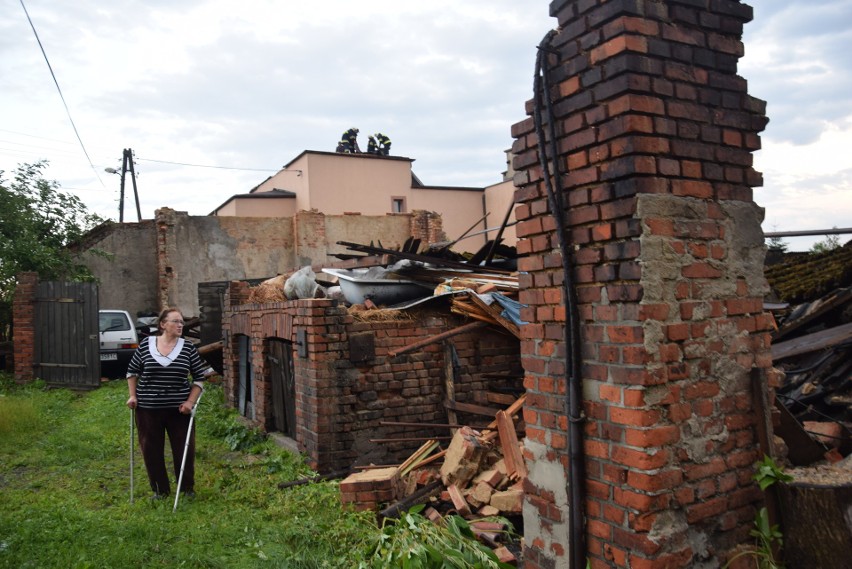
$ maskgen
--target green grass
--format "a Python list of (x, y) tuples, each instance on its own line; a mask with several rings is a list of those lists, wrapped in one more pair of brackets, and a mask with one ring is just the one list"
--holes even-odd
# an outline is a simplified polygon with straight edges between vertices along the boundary
[(371, 514), (357, 514), (341, 507), (336, 481), (279, 489), (277, 483), (297, 479), (311, 473), (300, 457), (279, 448), (255, 432), (245, 430), (222, 404), (221, 390), (213, 385), (204, 393), (197, 418), (196, 498), (181, 498), (177, 513), (172, 512), (173, 500), (152, 502), (143, 463), (136, 444), (134, 477), (136, 491), (133, 505), (129, 500), (130, 412), (125, 405), (127, 385), (122, 381), (109, 382), (93, 392), (79, 393), (66, 390), (46, 390), (38, 383), (22, 388), (12, 386), (7, 377), (0, 379), (0, 568), (74, 569), (133, 567), (240, 568), (351, 568), (367, 557), (379, 531)]

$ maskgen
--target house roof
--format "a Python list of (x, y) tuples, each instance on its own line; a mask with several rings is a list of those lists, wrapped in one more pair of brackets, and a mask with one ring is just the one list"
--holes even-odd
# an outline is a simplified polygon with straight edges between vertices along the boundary
[(286, 169), (297, 161), (303, 156), (311, 154), (316, 155), (336, 156), (345, 159), (357, 159), (380, 160), (392, 160), (414, 162), (414, 159), (400, 156), (382, 156), (364, 153), (357, 153), (353, 154), (310, 150), (304, 150), (297, 156), (283, 166), (282, 169)]
[(252, 192), (234, 195), (230, 197), (211, 212), (209, 215), (216, 215), (216, 212), (220, 210), (231, 202), (237, 199), (294, 199), (297, 197), (296, 193), (288, 190), (275, 188), (265, 192)]
[(801, 253), (785, 253), (781, 262), (767, 267), (764, 272), (767, 280), (779, 299), (793, 304), (812, 301), (817, 299), (834, 289), (852, 285), (852, 240), (843, 247), (820, 253), (805, 252)]

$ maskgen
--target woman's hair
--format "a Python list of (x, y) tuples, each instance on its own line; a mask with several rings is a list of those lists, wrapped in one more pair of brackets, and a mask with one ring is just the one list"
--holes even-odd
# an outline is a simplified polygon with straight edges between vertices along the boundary
[(167, 320), (169, 315), (174, 312), (178, 313), (182, 316), (181, 312), (178, 308), (170, 307), (165, 309), (159, 314), (157, 322), (157, 330), (156, 335), (161, 335), (163, 331), (162, 324)]

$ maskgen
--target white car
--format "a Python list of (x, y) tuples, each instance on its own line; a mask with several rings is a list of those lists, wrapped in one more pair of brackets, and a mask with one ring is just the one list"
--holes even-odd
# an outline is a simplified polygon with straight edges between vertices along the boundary
[(123, 310), (99, 310), (99, 333), (101, 376), (113, 379), (124, 377), (126, 373), (128, 363), (138, 346), (138, 337), (136, 328), (128, 312)]

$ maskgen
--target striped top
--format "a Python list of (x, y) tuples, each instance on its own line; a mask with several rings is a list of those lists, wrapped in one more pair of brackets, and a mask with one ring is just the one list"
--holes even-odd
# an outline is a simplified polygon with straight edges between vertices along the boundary
[(149, 336), (147, 341), (143, 341), (134, 353), (128, 366), (127, 377), (137, 376), (137, 404), (139, 408), (152, 409), (175, 408), (188, 399), (191, 388), (188, 377), (192, 377), (194, 381), (202, 381), (209, 375), (216, 372), (202, 359), (193, 343), (180, 338), (171, 352), (163, 357), (156, 349), (156, 336)]

